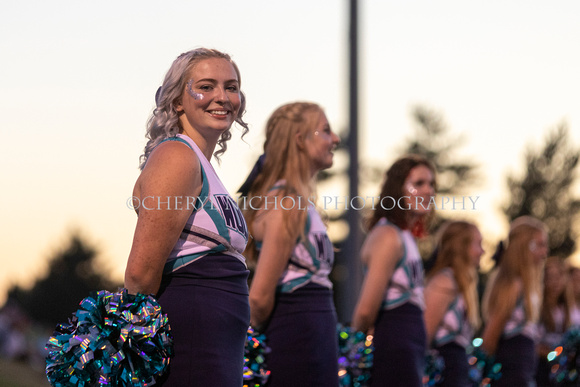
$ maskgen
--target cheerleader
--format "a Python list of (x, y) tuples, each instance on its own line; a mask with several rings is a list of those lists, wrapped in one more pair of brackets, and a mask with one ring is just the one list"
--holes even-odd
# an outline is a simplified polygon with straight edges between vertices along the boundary
[(210, 162), (215, 149), (219, 145), (216, 156), (224, 152), (231, 135), (230, 128), (235, 121), (247, 130), (247, 125), (242, 119), (245, 108), (245, 98), (240, 89), (241, 78), (238, 68), (229, 55), (210, 49), (200, 48), (182, 54), (173, 62), (156, 97), (157, 106), (148, 122), (147, 135), (149, 139), (142, 157), (141, 172), (133, 190), (134, 206), (138, 213), (138, 220), (125, 274), (125, 287), (132, 293), (155, 294), (168, 318), (174, 340), (174, 356), (171, 360), (169, 372), (158, 385), (173, 386), (209, 385), (222, 387), (241, 386), (246, 335), (249, 324), (249, 311), (247, 278), (249, 273), (243, 255), (248, 236), (241, 212), (221, 182)]
[(485, 325), (482, 337), (483, 341), (482, 348), (490, 355), (494, 355), (496, 362), (502, 365), (501, 371), (502, 375), (492, 386), (535, 386), (534, 378), (536, 367), (535, 344), (538, 338), (538, 321), (540, 313), (542, 290), (542, 268), (548, 252), (548, 239), (546, 226), (540, 221), (527, 215), (513, 221), (510, 228), (507, 247), (500, 257), (499, 266), (489, 279), (484, 295), (482, 309)]
[(337, 387), (338, 383), (338, 346), (336, 334), (337, 319), (333, 299), (332, 284), (328, 276), (332, 268), (334, 257), (333, 247), (327, 235), (325, 225), (315, 207), (315, 180), (318, 172), (332, 166), (334, 150), (339, 142), (338, 136), (333, 132), (321, 107), (312, 103), (298, 102), (280, 106), (267, 121), (264, 154), (240, 190), (243, 196), (247, 195), (244, 214), (253, 237), (245, 253), (250, 263), (256, 265), (250, 289), (251, 323), (256, 330), (264, 333), (270, 352), (266, 356), (266, 363), (271, 373), (268, 382), (268, 387), (297, 386)]
[(544, 272), (544, 283), (543, 302), (540, 317), (540, 340), (537, 349), (539, 359), (536, 380), (539, 386), (548, 385), (552, 385), (549, 379), (550, 371), (550, 366), (547, 359), (547, 355), (559, 345), (566, 330), (570, 328), (572, 319), (573, 307), (573, 291), (569, 279), (565, 263), (560, 257), (549, 257), (546, 261)]
[(410, 155), (397, 160), (386, 173), (386, 178), (381, 190), (378, 204), (373, 212), (368, 225), (369, 233), (362, 247), (361, 258), (367, 269), (360, 296), (353, 315), (352, 322), (353, 329), (368, 333), (374, 333), (373, 343), (375, 347), (373, 367), (371, 371), (371, 386), (393, 385), (422, 386), (426, 340), (423, 312), (424, 307), (423, 286), (423, 271), (422, 260), (413, 236), (420, 233), (431, 210), (430, 202), (435, 192), (435, 169), (425, 158), (414, 155)]
[(473, 339), (474, 331), (478, 329), (480, 324), (478, 295), (477, 290), (479, 260), (484, 251), (482, 247), (482, 237), (477, 227), (470, 223), (462, 221), (454, 221), (445, 226), (438, 245), (438, 252), (434, 266), (428, 275), (425, 290), (425, 321), (428, 343), (437, 350), (444, 360), (445, 367), (442, 373), (442, 382), (437, 385), (462, 387), (471, 386), (468, 377), (468, 362), (466, 349)]

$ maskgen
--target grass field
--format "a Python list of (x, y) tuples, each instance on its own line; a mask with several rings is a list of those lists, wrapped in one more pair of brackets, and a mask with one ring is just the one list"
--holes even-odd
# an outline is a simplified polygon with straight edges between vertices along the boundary
[(0, 358), (0, 387), (50, 387), (43, 368), (34, 368), (22, 362), (13, 362)]

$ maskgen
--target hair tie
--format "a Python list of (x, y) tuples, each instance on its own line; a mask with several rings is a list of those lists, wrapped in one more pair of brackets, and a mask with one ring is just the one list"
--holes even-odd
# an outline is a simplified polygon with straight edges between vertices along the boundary
[(492, 257), (492, 259), (495, 263), (497, 267), (499, 265), (503, 254), (505, 250), (504, 242), (502, 241), (500, 241), (497, 246), (495, 251)]
[(241, 196), (247, 196), (254, 182), (263, 169), (264, 164), (266, 155), (262, 154), (258, 159), (254, 165), (253, 168), (248, 176), (245, 181), (239, 189), (237, 193), (241, 193)]

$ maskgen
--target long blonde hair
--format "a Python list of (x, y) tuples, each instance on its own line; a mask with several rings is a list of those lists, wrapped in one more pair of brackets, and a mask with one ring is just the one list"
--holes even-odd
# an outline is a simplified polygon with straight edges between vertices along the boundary
[(547, 234), (547, 227), (539, 220), (529, 216), (522, 216), (512, 222), (506, 250), (502, 254), (498, 269), (490, 279), (485, 293), (483, 305), (483, 317), (487, 319), (492, 311), (503, 311), (513, 308), (517, 301), (519, 295), (507, 291), (519, 279), (522, 284), (522, 294), (524, 301), (524, 308), (527, 321), (537, 322), (539, 317), (542, 293), (542, 266), (534, 263), (531, 248), (532, 241), (538, 232)]
[(438, 251), (435, 263), (427, 278), (428, 280), (445, 268), (451, 268), (460, 293), (461, 293), (465, 301), (468, 320), (472, 327), (475, 329), (479, 328), (481, 321), (479, 313), (479, 303), (477, 287), (478, 285), (478, 276), (477, 269), (473, 264), (469, 255), (469, 249), (471, 244), (478, 229), (474, 224), (463, 221), (453, 221), (444, 226), (438, 246)]
[[(298, 144), (296, 138), (299, 133), (304, 139), (316, 127), (323, 113), (322, 107), (314, 103), (304, 102), (296, 102), (284, 105), (275, 110), (270, 117), (266, 126), (266, 139), (264, 145), (265, 158), (262, 170), (257, 176), (251, 185), (248, 195), (251, 205), (245, 206), (244, 213), (251, 235), (253, 227), (253, 222), (259, 210), (267, 207), (266, 198), (268, 193), (278, 181), (284, 180), (284, 184), (279, 188), (277, 197), (282, 198), (290, 196), (301, 201), (303, 209), (311, 201), (315, 202), (315, 196), (314, 182), (311, 175), (309, 155)], [(304, 227), (307, 215), (306, 211), (300, 212), (298, 224), (290, 224), (288, 211), (284, 211), (284, 224), (287, 232), (291, 234), (299, 234)], [(251, 264), (256, 262), (255, 242), (253, 238), (248, 245), (245, 254)]]

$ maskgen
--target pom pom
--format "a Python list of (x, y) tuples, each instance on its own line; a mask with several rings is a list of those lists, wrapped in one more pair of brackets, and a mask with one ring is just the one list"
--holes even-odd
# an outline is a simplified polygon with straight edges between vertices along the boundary
[(425, 370), (423, 380), (423, 385), (426, 387), (434, 386), (443, 380), (442, 376), (442, 372), (445, 366), (444, 360), (437, 350), (433, 349), (428, 351), (425, 357)]
[(474, 386), (489, 386), (491, 382), (499, 379), (502, 375), (501, 371), (502, 367), (500, 363), (495, 362), (495, 357), (487, 354), (480, 346), (483, 342), (481, 338), (476, 338), (472, 341), (472, 345), (467, 348), (469, 368), (469, 378), (473, 385)]
[(265, 343), (266, 339), (265, 335), (254, 331), (253, 327), (249, 327), (247, 331), (247, 338), (245, 346), (245, 350), (243, 374), (243, 387), (261, 387), (265, 385), (269, 377), (270, 373), (265, 364), (265, 354), (269, 353), (270, 350)]
[(337, 326), (339, 357), (338, 361), (339, 377), (339, 386), (344, 387), (363, 387), (368, 386), (370, 376), (370, 372), (373, 362), (373, 354), (374, 348), (372, 345), (372, 336), (359, 331), (354, 331), (349, 327), (345, 327), (339, 324)]
[(123, 289), (115, 293), (111, 293), (105, 290), (93, 293), (81, 301), (80, 307), (66, 323), (59, 324), (47, 343), (46, 348), (49, 353), (46, 359), (46, 374), (51, 385), (56, 387), (75, 386), (100, 386), (145, 387), (153, 385), (156, 379), (167, 370), (173, 351), (173, 341), (167, 316), (153, 297), (141, 294), (133, 295)]
[(572, 382), (573, 383), (578, 383), (579, 379), (580, 365), (580, 327), (573, 327), (566, 331), (562, 338), (561, 343), (552, 351), (547, 355), (547, 359), (550, 365), (550, 380), (556, 384)]

